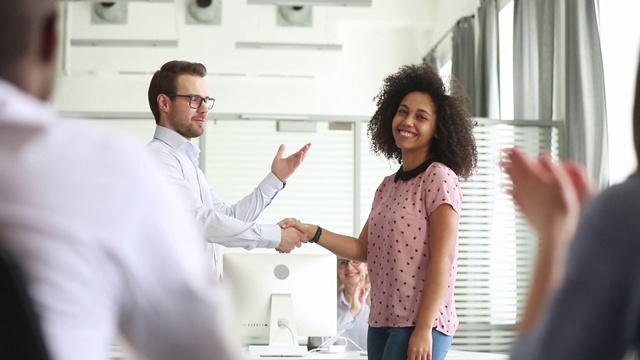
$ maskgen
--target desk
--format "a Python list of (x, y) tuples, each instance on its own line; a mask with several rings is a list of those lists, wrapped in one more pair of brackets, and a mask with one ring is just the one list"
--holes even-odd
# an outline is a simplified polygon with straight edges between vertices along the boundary
[[(477, 352), (450, 350), (447, 355), (446, 360), (508, 360), (508, 355)], [(306, 357), (294, 358), (286, 358), (292, 360), (360, 360), (365, 360), (367, 356), (363, 356), (356, 352), (349, 352), (333, 354), (315, 352), (313, 353), (309, 353)], [(251, 360), (282, 360), (285, 358), (272, 357), (265, 357), (254, 356), (247, 358)]]
[[(249, 356), (245, 354), (245, 359), (254, 360), (336, 360), (366, 360), (368, 357), (360, 355), (358, 352), (348, 352), (332, 354), (315, 352), (309, 353), (306, 357), (292, 358), (270, 357)], [(446, 360), (507, 360), (509, 356), (501, 354), (494, 354), (478, 352), (470, 352), (466, 351), (450, 350), (447, 355)], [(123, 352), (119, 349), (113, 348), (110, 359), (115, 360), (135, 360), (135, 358), (130, 356), (125, 356)]]

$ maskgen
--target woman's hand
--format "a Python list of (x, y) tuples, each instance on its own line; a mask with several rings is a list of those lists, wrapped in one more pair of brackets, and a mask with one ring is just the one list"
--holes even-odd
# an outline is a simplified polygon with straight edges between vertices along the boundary
[(302, 240), (303, 243), (307, 243), (308, 241), (313, 235), (309, 236), (309, 231), (311, 226), (309, 224), (305, 224), (294, 218), (286, 218), (278, 222), (278, 224), (282, 229), (293, 228), (304, 234), (305, 234), (305, 239)]
[(407, 358), (409, 360), (432, 360), (432, 347), (433, 343), (432, 334), (432, 328), (426, 328), (422, 329), (418, 327), (416, 327), (410, 339), (408, 347)]

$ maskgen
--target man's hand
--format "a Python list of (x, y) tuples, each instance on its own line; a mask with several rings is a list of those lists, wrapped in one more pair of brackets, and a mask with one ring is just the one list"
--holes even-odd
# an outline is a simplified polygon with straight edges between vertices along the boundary
[(292, 227), (288, 228), (281, 229), (281, 240), (280, 245), (275, 249), (281, 253), (289, 253), (297, 247), (301, 246), (302, 239), (305, 239), (306, 243), (306, 236), (302, 232)]
[(285, 150), (285, 145), (280, 145), (277, 153), (272, 163), (271, 170), (278, 179), (284, 182), (295, 172), (298, 167), (304, 160), (309, 149), (312, 144), (308, 143), (295, 153), (283, 159), (283, 154)]

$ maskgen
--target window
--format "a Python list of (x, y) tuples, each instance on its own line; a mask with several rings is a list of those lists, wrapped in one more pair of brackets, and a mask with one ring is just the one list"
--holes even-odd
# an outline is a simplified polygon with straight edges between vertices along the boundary
[(509, 1), (499, 12), (498, 16), (499, 38), (499, 54), (500, 88), (500, 99), (501, 115), (503, 119), (514, 119), (513, 96), (514, 91), (513, 82), (513, 43), (514, 21), (514, 1)]

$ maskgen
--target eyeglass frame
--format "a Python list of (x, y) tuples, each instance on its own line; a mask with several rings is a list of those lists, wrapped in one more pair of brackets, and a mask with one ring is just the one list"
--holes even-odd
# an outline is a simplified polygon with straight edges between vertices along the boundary
[[(203, 97), (197, 94), (165, 94), (166, 96), (171, 97), (181, 97), (188, 98), (189, 100), (189, 107), (193, 109), (198, 109), (204, 102), (207, 106), (207, 109), (210, 110), (212, 109), (215, 103), (215, 98), (209, 97), (210, 96), (204, 97)], [(194, 107), (192, 104), (192, 102), (196, 101), (197, 98), (200, 98), (200, 101), (198, 105)], [(211, 101), (211, 105), (209, 106), (207, 101)]]
[(349, 264), (354, 267), (356, 267), (360, 266), (363, 262), (358, 261), (354, 260), (340, 259), (338, 261), (338, 267), (341, 268), (347, 268)]

